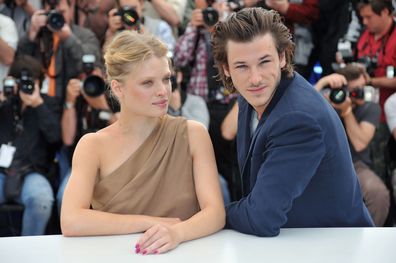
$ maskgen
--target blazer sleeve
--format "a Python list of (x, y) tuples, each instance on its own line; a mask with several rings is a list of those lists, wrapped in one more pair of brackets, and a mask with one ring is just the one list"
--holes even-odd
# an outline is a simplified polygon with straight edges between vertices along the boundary
[(227, 227), (234, 229), (243, 233), (266, 237), (278, 235), (282, 226), (287, 222), (287, 214), (292, 208), (293, 200), (300, 196), (316, 172), (325, 153), (325, 146), (323, 142), (323, 131), (318, 123), (306, 113), (300, 112), (293, 112), (284, 115), (272, 124), (268, 131), (268, 136), (264, 143), (254, 147), (263, 147), (258, 154), (255, 149), (251, 161), (251, 170), (257, 167), (258, 172), (256, 181), (250, 193), (245, 197), (226, 206), (226, 215)]

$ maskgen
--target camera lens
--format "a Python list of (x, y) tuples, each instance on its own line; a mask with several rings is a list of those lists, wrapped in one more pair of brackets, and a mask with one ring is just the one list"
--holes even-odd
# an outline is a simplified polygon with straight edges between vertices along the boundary
[(105, 83), (103, 79), (97, 76), (93, 75), (87, 77), (84, 82), (83, 85), (83, 89), (85, 94), (91, 97), (97, 97), (101, 95), (105, 92), (105, 87), (106, 89)]
[(60, 31), (64, 25), (65, 24), (65, 20), (62, 14), (55, 10), (52, 10), (48, 12), (48, 16), (47, 25), (52, 29), (56, 31)]
[(136, 25), (139, 21), (139, 16), (135, 9), (130, 7), (124, 7), (118, 11), (118, 14), (121, 16), (122, 22), (126, 25), (131, 27)]
[(345, 101), (347, 94), (347, 90), (344, 88), (337, 88), (335, 89), (331, 89), (329, 96), (330, 101), (331, 101), (336, 104), (340, 104)]
[(217, 11), (211, 7), (209, 7), (203, 10), (202, 11), (203, 18), (204, 22), (207, 26), (213, 26), (216, 24), (219, 19), (219, 15)]

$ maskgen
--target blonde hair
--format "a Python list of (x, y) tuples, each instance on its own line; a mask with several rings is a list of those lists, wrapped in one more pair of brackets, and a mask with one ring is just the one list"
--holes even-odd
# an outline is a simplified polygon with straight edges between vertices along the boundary
[(116, 80), (122, 82), (125, 76), (131, 71), (132, 67), (137, 65), (154, 56), (159, 58), (166, 57), (168, 50), (165, 44), (151, 34), (143, 34), (132, 31), (126, 30), (116, 35), (107, 47), (104, 55), (107, 77), (109, 84), (112, 80)]

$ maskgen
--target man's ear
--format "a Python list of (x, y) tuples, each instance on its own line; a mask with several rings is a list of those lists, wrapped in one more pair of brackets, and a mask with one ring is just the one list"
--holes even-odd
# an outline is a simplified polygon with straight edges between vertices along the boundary
[(286, 61), (285, 52), (282, 52), (279, 56), (280, 63), (280, 67), (281, 69), (285, 67), (286, 65)]
[(231, 77), (230, 74), (228, 65), (224, 65), (222, 66), (225, 76), (227, 77)]

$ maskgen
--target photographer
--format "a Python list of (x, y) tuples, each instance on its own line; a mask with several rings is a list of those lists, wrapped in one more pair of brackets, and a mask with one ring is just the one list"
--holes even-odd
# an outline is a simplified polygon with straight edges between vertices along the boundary
[(85, 61), (83, 67), (85, 72), (80, 75), (80, 79), (72, 79), (68, 82), (66, 98), (64, 109), (61, 120), (62, 136), (62, 140), (65, 147), (61, 152), (62, 160), (64, 167), (60, 175), (60, 184), (56, 198), (59, 212), (60, 211), (64, 189), (70, 176), (71, 159), (76, 145), (80, 139), (84, 134), (97, 131), (114, 122), (118, 118), (113, 113), (108, 103), (105, 93), (106, 89), (101, 70), (98, 68), (92, 69), (93, 62), (89, 63)]
[(82, 68), (81, 58), (83, 54), (90, 53), (95, 55), (98, 64), (100, 61), (100, 50), (98, 41), (94, 34), (89, 30), (76, 25), (71, 24), (71, 18), (72, 14), (71, 5), (71, 0), (45, 0), (45, 10), (38, 10), (33, 14), (28, 34), (19, 41), (18, 49), (21, 53), (30, 55), (40, 60), (42, 67), (46, 70), (45, 79), (41, 88), (42, 92), (57, 98), (62, 106), (64, 101), (64, 97), (66, 93), (66, 87), (68, 80), (78, 75)]
[(359, 180), (365, 203), (371, 215), (376, 226), (383, 226), (388, 214), (390, 204), (389, 193), (385, 185), (382, 181), (370, 168), (371, 162), (369, 145), (374, 135), (376, 126), (379, 124), (380, 112), (380, 108), (378, 104), (365, 101), (363, 87), (367, 84), (366, 75), (364, 69), (356, 65), (349, 64), (344, 68), (340, 69), (337, 73), (327, 76), (319, 80), (315, 86), (316, 90), (325, 92), (326, 86), (331, 88), (330, 94), (325, 96), (338, 112), (343, 122), (349, 142), (354, 167)]
[(228, 183), (232, 181), (232, 177), (235, 172), (233, 169), (233, 162), (232, 153), (236, 152), (233, 146), (233, 141), (226, 140), (222, 137), (220, 126), (231, 107), (236, 95), (230, 95), (225, 89), (222, 83), (216, 80), (218, 72), (214, 66), (214, 62), (210, 40), (210, 33), (219, 18), (229, 11), (227, 6), (209, 1), (195, 0), (196, 7), (192, 13), (191, 20), (182, 36), (178, 40), (175, 47), (174, 62), (177, 68), (184, 69), (185, 79), (187, 83), (186, 93), (196, 95), (202, 97), (206, 103), (210, 114), (209, 131), (214, 147), (217, 165), (219, 173), (227, 179)]
[(379, 103), (382, 109), (381, 118), (381, 123), (375, 134), (372, 145), (372, 150), (375, 157), (373, 161), (375, 172), (382, 178), (386, 178), (387, 170), (384, 154), (385, 150), (390, 134), (385, 122), (384, 107), (384, 103), (389, 96), (394, 93), (396, 86), (396, 80), (394, 72), (394, 68), (396, 65), (396, 36), (395, 23), (392, 14), (394, 9), (390, 0), (371, 0), (369, 1), (359, 1), (357, 8), (364, 24), (366, 28), (360, 37), (357, 46), (357, 55), (358, 61), (362, 62), (367, 67), (367, 72), (371, 73), (368, 80), (369, 84), (379, 89)]
[[(0, 97), (1, 102), (0, 109), (0, 141), (1, 147), (0, 166), (0, 203), (15, 202), (24, 205), (21, 235), (43, 235), (52, 212), (53, 199), (53, 191), (47, 178), (49, 174), (54, 157), (50, 149), (56, 144), (60, 142), (60, 110), (54, 111), (56, 107), (54, 99), (39, 92), (39, 82), (42, 77), (40, 63), (31, 57), (25, 56), (16, 57), (9, 73), (14, 79), (7, 79), (6, 86)], [(14, 84), (15, 78), (17, 85)]]
[(165, 22), (159, 19), (148, 17), (142, 15), (144, 3), (144, 0), (116, 0), (116, 8), (112, 9), (109, 13), (108, 28), (106, 34), (106, 38), (105, 42), (104, 47), (111, 41), (116, 34), (122, 30), (134, 30), (140, 32), (148, 32), (154, 35), (164, 42), (167, 46), (171, 53), (173, 53), (175, 42), (171, 27)]
[(194, 95), (186, 93), (185, 89), (181, 87), (183, 75), (182, 77), (182, 72), (175, 70), (171, 76), (172, 92), (169, 103), (168, 114), (175, 116), (182, 116), (190, 120), (194, 120), (202, 123), (208, 130), (209, 126), (209, 112), (205, 102), (201, 97)]

